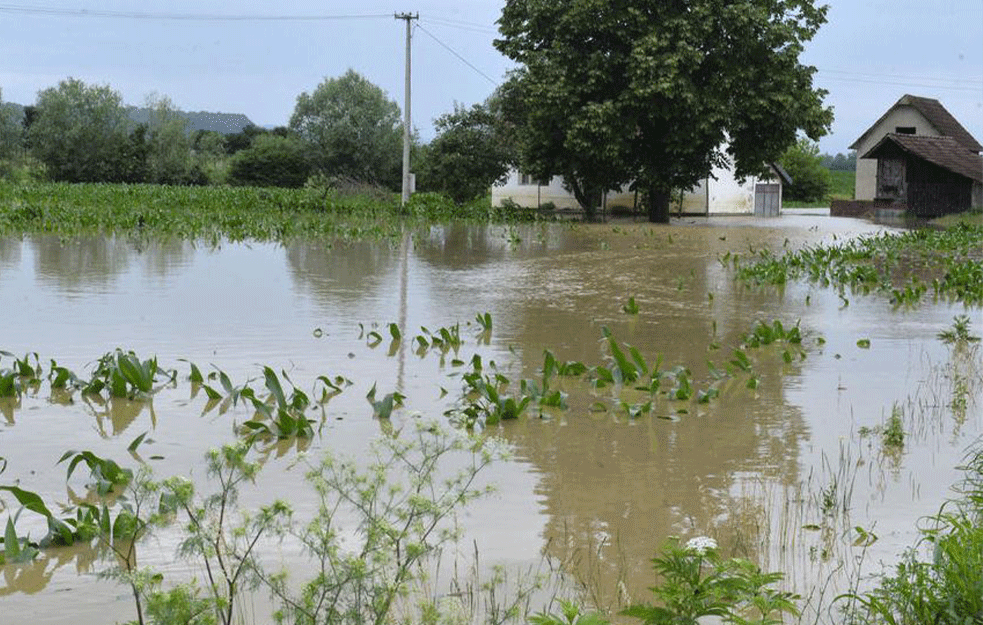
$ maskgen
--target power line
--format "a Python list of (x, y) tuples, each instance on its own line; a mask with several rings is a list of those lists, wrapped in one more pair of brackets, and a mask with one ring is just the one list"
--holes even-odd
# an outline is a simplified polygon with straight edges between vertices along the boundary
[(909, 75), (891, 74), (879, 72), (862, 72), (832, 69), (817, 68), (820, 73), (839, 74), (849, 76), (857, 76), (879, 78), (891, 78), (895, 79), (937, 82), (966, 83), (978, 84), (983, 86), (983, 79), (958, 77), (923, 76)]
[(424, 18), (429, 22), (446, 27), (456, 28), (461, 30), (491, 34), (498, 34), (497, 28), (482, 24), (429, 16)]
[(964, 86), (929, 84), (921, 84), (909, 82), (869, 80), (868, 79), (834, 76), (826, 76), (825, 80), (881, 85), (897, 86), (927, 89), (939, 89), (983, 93), (983, 86)]
[(77, 9), (0, 4), (0, 13), (91, 18), (108, 18), (173, 21), (315, 21), (391, 18), (391, 14), (338, 14), (334, 15), (322, 14), (292, 15), (236, 14), (165, 13), (154, 13), (150, 12)]
[(470, 68), (497, 87), (499, 84), (497, 81), (490, 77), (471, 63), (461, 55), (439, 39), (420, 24), (417, 23), (416, 27), (428, 35), (437, 43), (443, 47)]

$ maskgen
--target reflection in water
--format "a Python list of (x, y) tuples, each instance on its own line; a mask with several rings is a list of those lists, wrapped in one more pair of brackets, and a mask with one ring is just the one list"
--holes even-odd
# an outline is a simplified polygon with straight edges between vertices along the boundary
[[(177, 240), (146, 242), (140, 243), (112, 237), (85, 236), (65, 240), (48, 236), (36, 236), (28, 239), (27, 244), (34, 260), (35, 272), (41, 282), (51, 284), (60, 291), (67, 294), (82, 294), (86, 292), (105, 290), (134, 265), (141, 267), (146, 278), (158, 280), (166, 279), (177, 269), (186, 265), (195, 251), (193, 243)], [(12, 239), (0, 240), (0, 261), (4, 260), (2, 256), (3, 245), (8, 244)]]
[(55, 237), (34, 237), (30, 242), (34, 258), (35, 272), (42, 283), (51, 283), (61, 292), (79, 294), (93, 290), (103, 290), (117, 279), (119, 275), (126, 271), (130, 263), (132, 251), (128, 245), (122, 244), (115, 238), (89, 236), (65, 241)]
[(365, 303), (364, 299), (371, 294), (374, 283), (392, 273), (398, 262), (398, 252), (388, 245), (375, 242), (357, 242), (332, 245), (323, 241), (295, 241), (288, 246), (286, 256), (295, 282), (299, 288), (310, 294), (322, 304), (336, 310), (348, 312)]
[(11, 273), (18, 270), (21, 260), (21, 252), (23, 245), (22, 241), (18, 238), (10, 238), (0, 237), (0, 279), (4, 278), (4, 272)]
[[(132, 400), (124, 398), (114, 397), (106, 399), (99, 395), (82, 395), (84, 404), (95, 418), (99, 434), (104, 438), (114, 437), (123, 434), (127, 429), (141, 414), (146, 409), (149, 413), (151, 427), (156, 428), (157, 420), (152, 399), (138, 399)], [(109, 432), (106, 428), (107, 424), (111, 427)]]
[[(305, 511), (302, 479), (288, 468), (299, 453), (330, 449), (356, 453), (373, 437), (400, 429), (409, 410), (439, 416), (455, 400), (461, 366), (477, 354), (513, 379), (540, 379), (544, 350), (591, 366), (608, 362), (602, 327), (664, 369), (685, 365), (696, 385), (706, 387), (710, 360), (721, 369), (757, 322), (800, 324), (808, 342), (806, 360), (783, 361), (780, 345), (750, 353), (759, 387), (746, 389), (747, 374), (738, 374), (711, 403), (657, 401), (652, 414), (633, 419), (614, 405), (612, 389), (594, 389), (577, 378), (554, 381), (567, 395), (568, 411), (504, 423), (499, 432), (513, 444), (517, 461), (510, 469), (536, 484), (528, 488), (503, 483), (493, 515), (498, 535), (535, 529), (548, 556), (575, 564), (575, 573), (611, 600), (620, 576), (635, 599), (647, 598), (650, 559), (668, 535), (712, 534), (726, 550), (759, 561), (777, 562), (786, 552), (765, 518), (786, 501), (807, 496), (797, 489), (859, 424), (877, 426), (876, 417), (900, 398), (899, 380), (920, 379), (933, 366), (911, 352), (936, 349), (935, 332), (953, 316), (944, 303), (904, 312), (862, 297), (843, 310), (835, 294), (804, 285), (752, 290), (738, 283), (722, 258), (762, 248), (796, 247), (871, 229), (861, 222), (825, 218), (809, 221), (734, 219), (656, 227), (555, 224), (507, 227), (456, 224), (412, 232), (400, 241), (339, 243), (296, 240), (285, 247), (232, 245), (209, 251), (178, 242), (143, 248), (109, 239), (64, 244), (41, 237), (29, 241), (37, 276), (20, 267), (19, 244), (0, 238), (0, 309), (35, 294), (51, 309), (24, 321), (38, 335), (58, 337), (43, 359), (74, 348), (76, 320), (105, 315), (131, 302), (140, 336), (110, 321), (85, 327), (110, 347), (141, 339), (141, 356), (163, 351), (231, 371), (234, 381), (262, 388), (261, 364), (285, 371), (307, 392), (318, 374), (346, 376), (354, 383), (313, 414), (321, 434), (313, 440), (266, 442), (259, 449), (264, 469), (246, 508), (283, 496)], [(202, 481), (204, 449), (229, 442), (250, 411), (207, 399), (194, 384), (190, 391), (167, 388), (150, 401), (25, 397), (22, 406), (0, 399), (2, 455), (11, 463), (3, 478), (22, 479), (55, 498), (64, 493), (64, 470), (50, 467), (66, 448), (86, 449), (118, 459), (136, 434), (154, 431), (138, 452), (163, 476), (181, 474)], [(930, 504), (926, 492), (944, 492), (950, 476), (923, 465), (946, 465), (964, 440), (982, 430), (967, 409), (952, 432), (944, 427), (910, 443), (892, 473), (889, 459), (851, 456), (887, 468), (856, 488), (903, 542), (914, 490)], [(26, 570), (4, 568), (6, 604), (15, 610), (29, 604), (16, 594), (90, 582), (61, 575), (49, 556)], [(459, 324), (465, 343), (457, 353), (416, 352), (410, 341), (419, 328)], [(406, 410), (375, 420), (365, 395), (374, 384), (382, 394), (397, 390), (406, 395)], [(535, 562), (540, 554), (508, 543), (499, 548), (509, 562)], [(47, 622), (99, 623), (100, 609), (81, 619), (55, 616), (71, 610), (52, 607)], [(375, 348), (358, 339), (357, 323), (375, 326), (384, 338)], [(474, 314), (490, 312), (494, 328), (482, 345)], [(393, 321), (402, 329), (402, 340), (391, 342), (385, 326)], [(637, 316), (621, 311), (630, 296), (639, 304)], [(647, 396), (627, 388), (626, 402), (643, 402)], [(100, 309), (90, 296), (95, 290), (109, 293)], [(874, 349), (857, 350), (859, 337), (871, 337)], [(167, 567), (172, 551), (146, 565)], [(4, 290), (12, 273), (25, 286)], [(596, 401), (615, 407), (609, 412), (591, 411)], [(186, 363), (168, 362), (161, 365), (187, 373)], [(43, 599), (55, 606), (60, 598), (50, 589)], [(161, 532), (170, 546), (177, 530)], [(799, 532), (805, 520), (784, 530)]]

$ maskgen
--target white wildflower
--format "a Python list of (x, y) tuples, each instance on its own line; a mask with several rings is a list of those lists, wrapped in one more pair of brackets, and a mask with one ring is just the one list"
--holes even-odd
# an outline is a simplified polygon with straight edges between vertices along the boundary
[(712, 549), (715, 550), (718, 546), (716, 541), (712, 538), (704, 536), (699, 536), (691, 539), (686, 543), (685, 548), (688, 551), (701, 555), (705, 555), (707, 551)]

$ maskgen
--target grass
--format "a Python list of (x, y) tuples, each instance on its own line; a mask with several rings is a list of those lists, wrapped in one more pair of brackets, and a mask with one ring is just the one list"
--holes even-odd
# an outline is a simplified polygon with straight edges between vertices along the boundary
[(828, 195), (829, 199), (852, 199), (855, 193), (856, 171), (837, 171), (831, 170), (831, 186)]
[(983, 227), (983, 210), (979, 209), (973, 209), (966, 212), (947, 215), (931, 220), (931, 225), (947, 228), (962, 224), (979, 227)]

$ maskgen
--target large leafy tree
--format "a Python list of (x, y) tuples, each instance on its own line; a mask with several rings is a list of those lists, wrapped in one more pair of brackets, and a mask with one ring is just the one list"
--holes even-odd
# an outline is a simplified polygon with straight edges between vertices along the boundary
[(22, 132), (22, 125), (20, 119), (22, 115), (13, 105), (3, 104), (2, 93), (0, 89), (0, 159), (9, 158), (19, 152)]
[(191, 164), (191, 140), (188, 130), (189, 122), (166, 96), (152, 95), (146, 99), (146, 106), (148, 110), (147, 165), (149, 181), (165, 184), (180, 184), (188, 181)]
[(67, 78), (54, 87), (39, 92), (33, 122), (28, 129), (28, 142), (35, 156), (47, 166), (48, 175), (53, 179), (74, 182), (107, 181), (130, 181), (143, 166), (133, 160), (146, 157), (140, 141), (132, 142), (129, 133), (131, 124), (119, 94), (107, 85), (86, 85), (82, 80)]
[(766, 162), (777, 160), (801, 131), (814, 140), (827, 132), (833, 112), (823, 105), (824, 91), (812, 87), (813, 68), (798, 62), (803, 46), (825, 21), (826, 7), (815, 7), (811, 0), (569, 0), (560, 4), (546, 0), (507, 0), (499, 21), (501, 36), (495, 47), (519, 64), (505, 89), (511, 114), (522, 127), (520, 144), (524, 169), (539, 178), (562, 175), (582, 206), (589, 209), (597, 192), (633, 182), (646, 196), (650, 221), (668, 222), (670, 192), (690, 187), (709, 174), (711, 167), (731, 162), (739, 177), (759, 173)]
[(509, 167), (515, 160), (509, 142), (504, 134), (500, 120), (489, 105), (475, 104), (469, 108), (456, 104), (453, 112), (442, 115), (435, 120), (434, 125), (438, 134), (428, 146), (420, 170), (422, 181), (427, 188), (444, 193), (459, 203), (487, 194), (491, 185), (505, 177)]
[(387, 97), (384, 91), (353, 70), (349, 70), (343, 76), (324, 80), (311, 94), (305, 92), (298, 96), (294, 112), (290, 120), (290, 128), (311, 147), (311, 161), (318, 170), (328, 175), (346, 177), (395, 187), (401, 178), (401, 152), (402, 130), (399, 107)]

